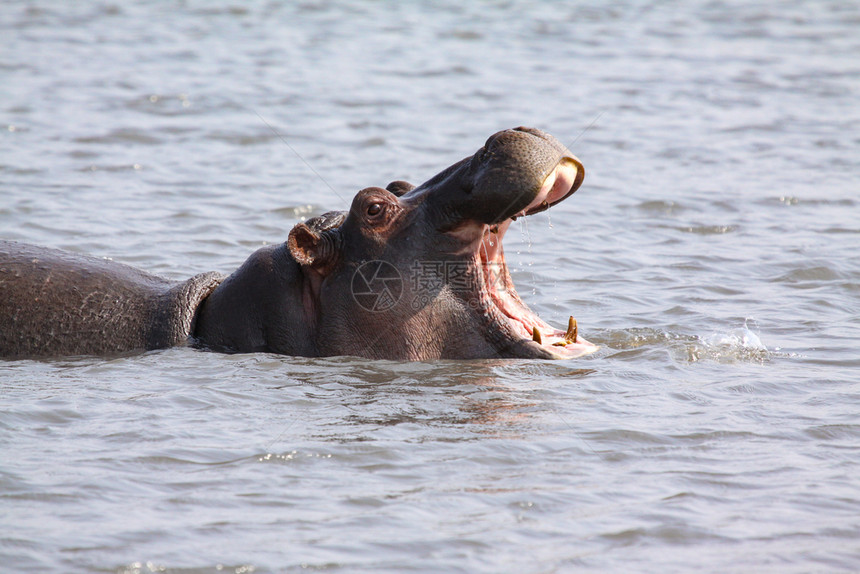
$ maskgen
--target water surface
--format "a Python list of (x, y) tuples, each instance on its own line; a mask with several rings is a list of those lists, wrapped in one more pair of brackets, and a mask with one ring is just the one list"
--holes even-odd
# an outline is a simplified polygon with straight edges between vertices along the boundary
[(356, 190), (400, 178), (419, 183), (475, 150), (498, 129), (527, 124), (547, 130), (569, 145), (586, 166), (586, 181), (578, 194), (549, 212), (518, 222), (506, 236), (506, 250), (521, 296), (549, 322), (563, 326), (571, 313), (600, 352), (575, 362), (482, 361), (418, 363), (219, 354), (182, 348), (118, 357), (0, 363), (0, 557), (6, 571), (121, 572), (577, 572), (581, 571), (848, 572), (860, 570), (860, 359), (860, 211), (858, 189), (860, 9), (852, 2), (567, 3), (211, 2), (34, 3), (14, 0), (0, 5), (0, 236), (115, 259), (176, 280), (209, 270), (229, 272), (261, 245), (283, 241), (293, 224), (326, 210), (347, 208)]

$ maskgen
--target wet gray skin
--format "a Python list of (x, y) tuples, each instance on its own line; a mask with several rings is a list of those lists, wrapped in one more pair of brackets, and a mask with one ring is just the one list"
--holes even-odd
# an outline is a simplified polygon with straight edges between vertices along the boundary
[(538, 358), (573, 358), (597, 349), (577, 335), (574, 323), (565, 331), (550, 327), (526, 307), (516, 293), (504, 260), (501, 240), (512, 220), (544, 210), (572, 194), (583, 181), (583, 166), (552, 136), (527, 127), (495, 133), (477, 153), (451, 166), (418, 187), (395, 181), (386, 188), (367, 188), (356, 194), (349, 212), (331, 212), (294, 226), (286, 243), (259, 249), (230, 277), (204, 273), (185, 282), (171, 282), (121, 264), (12, 242), (0, 242), (0, 357), (104, 354), (165, 347), (190, 341), (199, 346), (224, 352), (269, 352), (302, 356), (354, 355), (371, 358), (419, 360), (509, 357)]
[(11, 358), (44, 357), (70, 355), (110, 355), (137, 350), (162, 348), (185, 343), (191, 330), (198, 305), (223, 279), (219, 273), (203, 273), (183, 282), (170, 281), (113, 261), (36, 246), (0, 240), (0, 357)]

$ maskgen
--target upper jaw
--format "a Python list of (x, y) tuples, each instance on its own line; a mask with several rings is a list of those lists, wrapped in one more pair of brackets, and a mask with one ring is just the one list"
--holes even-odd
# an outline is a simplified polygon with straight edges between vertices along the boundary
[[(481, 210), (470, 218), (461, 219), (457, 224), (446, 223), (441, 230), (450, 236), (455, 237), (467, 243), (472, 243), (478, 236), (483, 240), (487, 229), (494, 233), (500, 232), (499, 240), (511, 222), (522, 216), (532, 215), (544, 211), (566, 199), (580, 187), (584, 177), (584, 169), (580, 161), (568, 151), (549, 172), (540, 185), (536, 185), (530, 190), (517, 192), (507, 206), (492, 206)], [(522, 199), (523, 195), (531, 195), (531, 200), (524, 204)]]
[[(451, 166), (416, 188), (400, 196), (400, 201), (414, 208), (423, 203), (431, 222), (439, 232), (445, 233), (473, 223), (495, 225), (509, 219), (540, 212), (570, 196), (578, 189), (584, 179), (584, 169), (581, 162), (556, 140), (549, 135), (528, 133), (514, 136), (499, 137), (506, 134), (523, 130), (508, 130), (494, 135), (478, 153)], [(509, 143), (497, 143), (503, 139)]]
[(558, 160), (553, 166), (546, 169), (544, 179), (535, 181), (533, 185), (500, 193), (499, 190), (491, 191), (479, 184), (472, 193), (480, 197), (484, 194), (495, 198), (494, 205), (488, 205), (472, 216), (478, 221), (491, 225), (499, 224), (507, 220), (541, 212), (569, 197), (579, 188), (584, 178), (584, 168), (577, 158), (566, 150), (557, 156)]

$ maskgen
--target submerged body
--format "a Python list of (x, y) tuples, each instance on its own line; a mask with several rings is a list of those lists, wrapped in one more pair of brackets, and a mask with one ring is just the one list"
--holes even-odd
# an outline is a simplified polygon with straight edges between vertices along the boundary
[(165, 347), (191, 341), (198, 345), (227, 352), (268, 352), (306, 356), (357, 355), (362, 357), (415, 360), (506, 357), (571, 358), (591, 352), (597, 348), (578, 336), (574, 321), (565, 332), (553, 328), (528, 309), (516, 293), (505, 262), (501, 241), (512, 220), (544, 210), (570, 196), (581, 184), (584, 173), (581, 163), (551, 136), (534, 129), (520, 128), (494, 133), (480, 150), (418, 186), (396, 181), (384, 188), (367, 188), (356, 194), (349, 212), (331, 212), (294, 226), (286, 243), (257, 250), (236, 272), (225, 278), (216, 273), (201, 274), (185, 282), (171, 282), (121, 264), (18, 243), (0, 242), (0, 357), (100, 354)]
[(183, 282), (173, 282), (115, 262), (47, 248), (0, 240), (0, 357), (16, 357), (111, 354), (140, 349), (157, 349), (184, 343), (191, 333), (196, 310), (200, 303), (218, 284), (222, 276), (217, 273), (203, 273)]

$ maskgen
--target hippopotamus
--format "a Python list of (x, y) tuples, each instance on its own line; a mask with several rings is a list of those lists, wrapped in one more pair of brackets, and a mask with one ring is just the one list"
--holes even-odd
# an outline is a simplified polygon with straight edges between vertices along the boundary
[(229, 353), (265, 352), (308, 357), (350, 355), (376, 359), (413, 360), (496, 358), (575, 358), (598, 348), (580, 336), (572, 316), (565, 330), (553, 328), (529, 309), (516, 292), (503, 255), (502, 238), (513, 220), (546, 210), (573, 194), (583, 182), (584, 166), (557, 139), (537, 129), (521, 127), (495, 133), (472, 155), (447, 168), (417, 187), (401, 180), (357, 192), (348, 211), (332, 211), (294, 225), (285, 242), (257, 249), (233, 274), (203, 273), (183, 282), (170, 281), (120, 263), (11, 241), (0, 241), (0, 356), (7, 358), (113, 354), (185, 345)]

